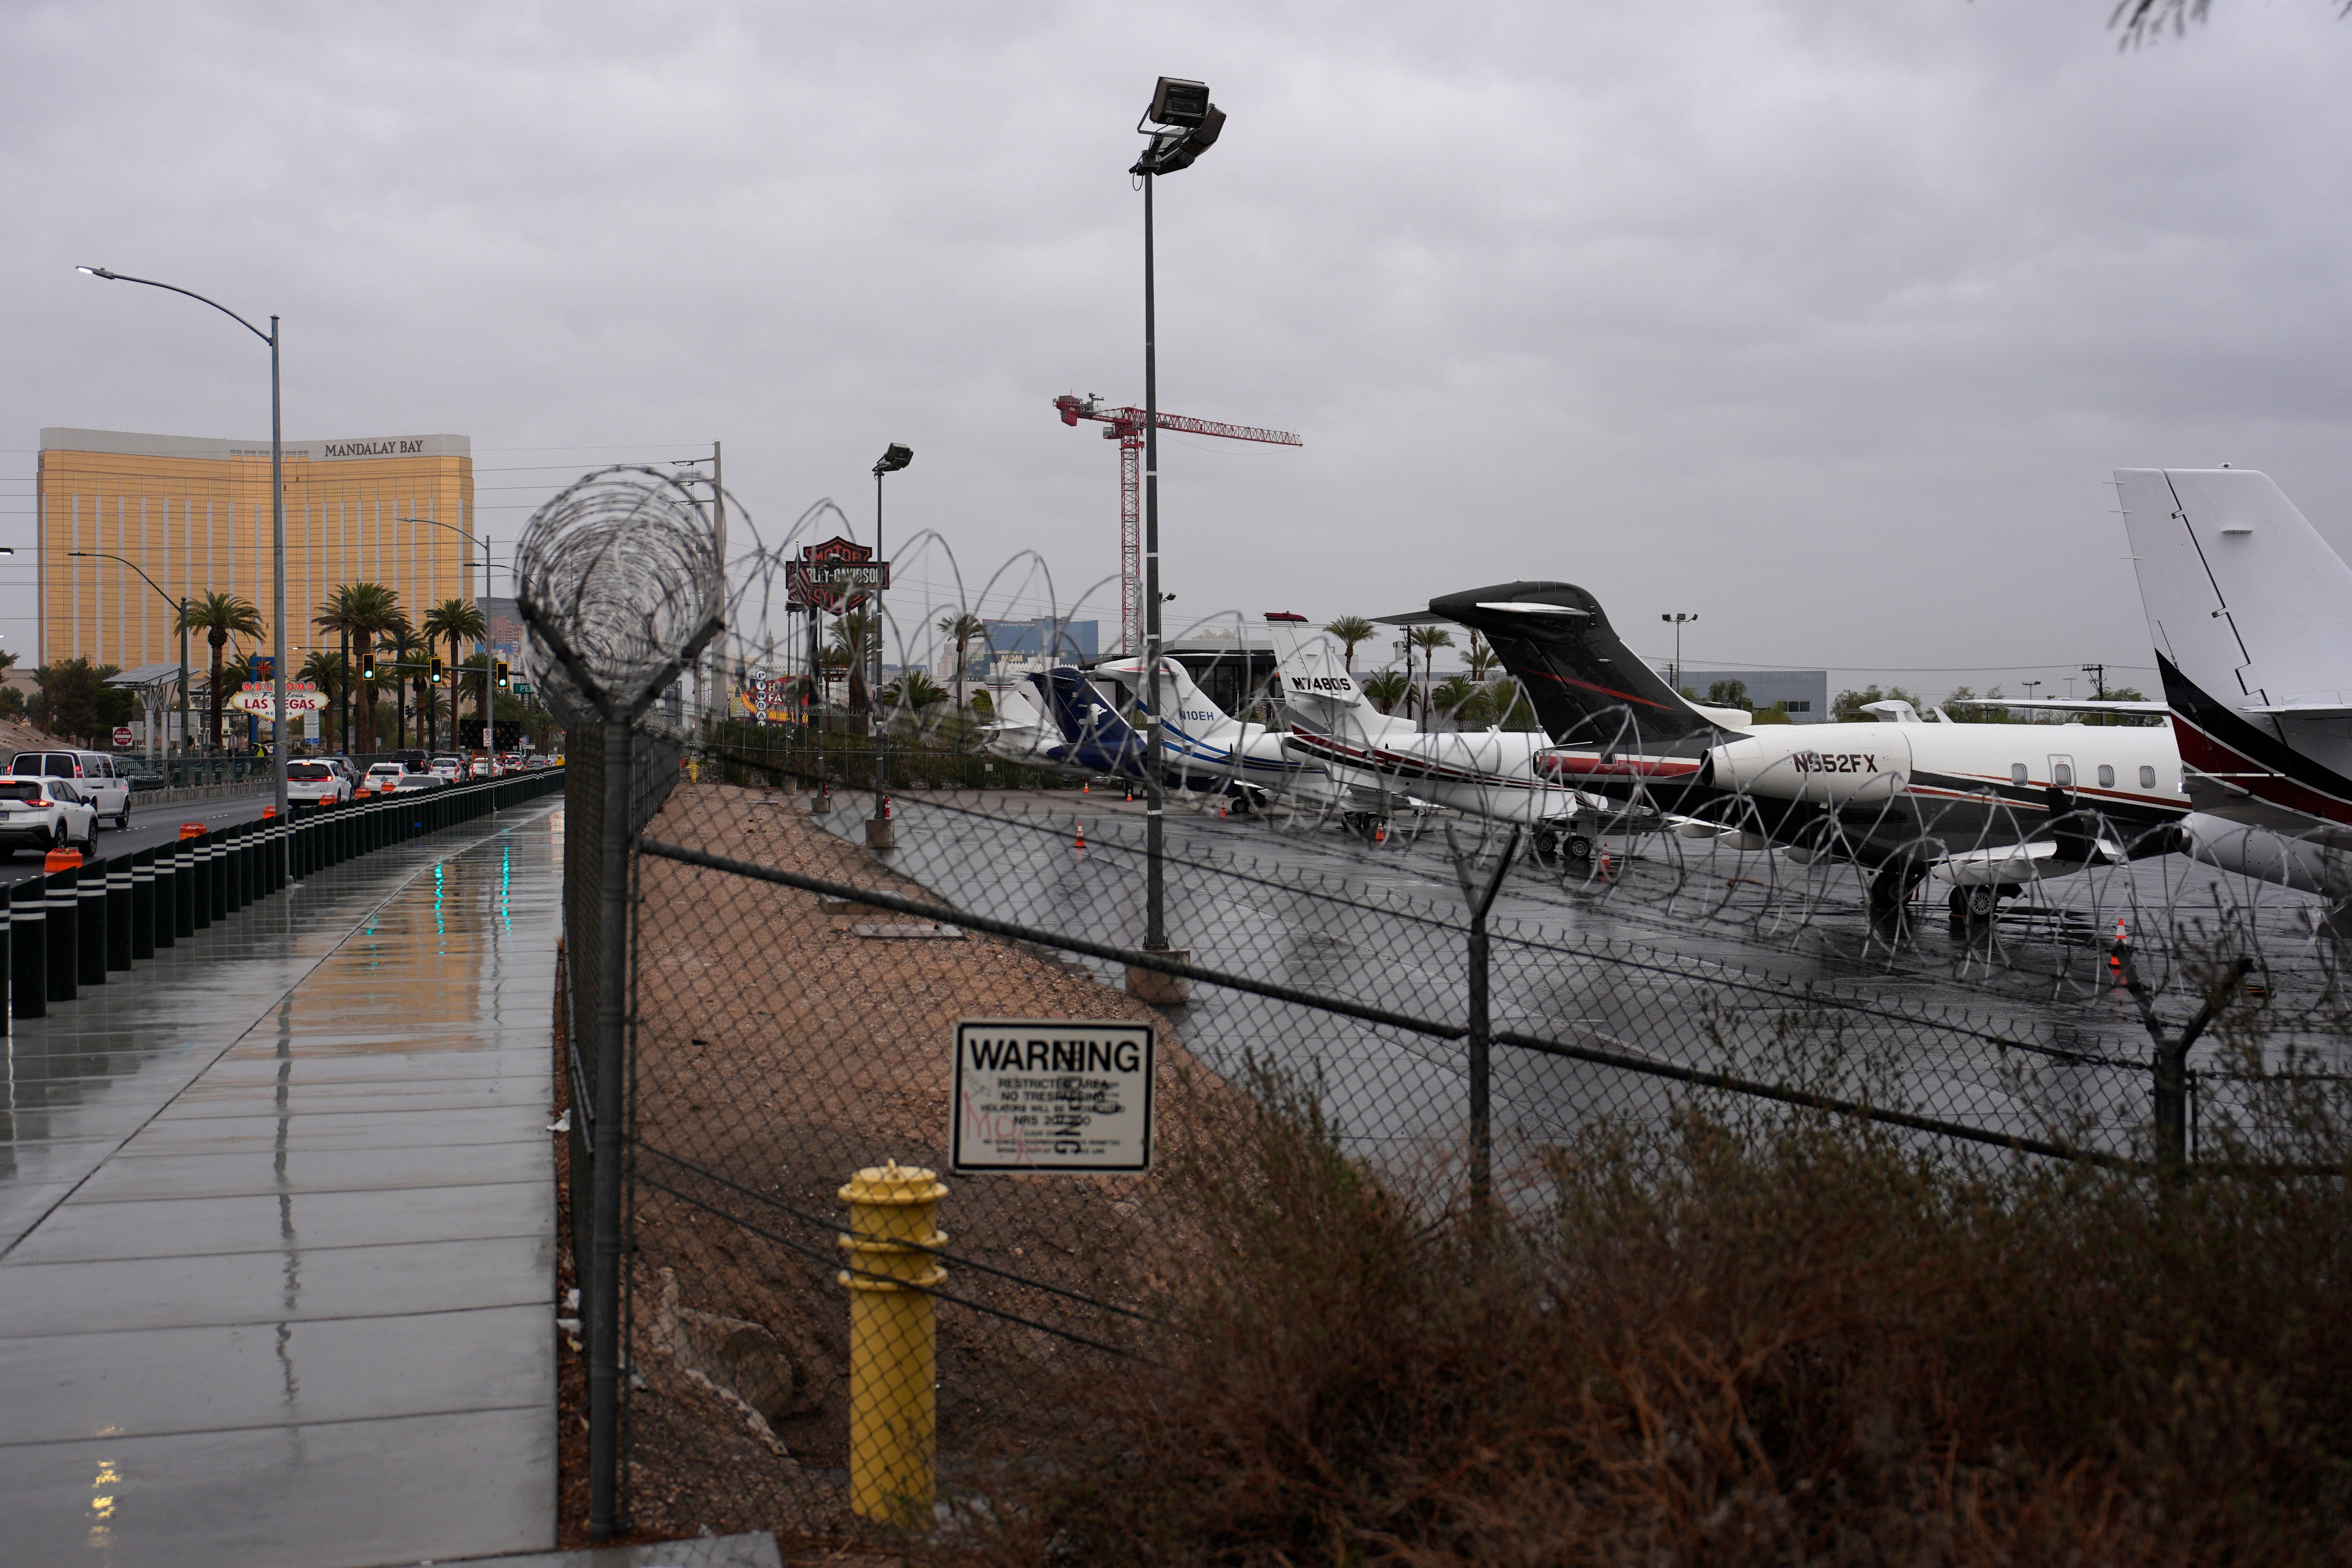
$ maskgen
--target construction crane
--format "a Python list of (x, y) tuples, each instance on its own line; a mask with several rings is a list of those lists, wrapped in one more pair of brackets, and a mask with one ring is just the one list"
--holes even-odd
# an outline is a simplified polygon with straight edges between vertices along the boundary
[[(1105, 406), (1096, 394), (1083, 399), (1067, 393), (1054, 401), (1063, 423), (1075, 428), (1083, 419), (1105, 423), (1104, 437), (1119, 442), (1121, 481), (1120, 573), (1122, 601), (1122, 652), (1132, 657), (1142, 652), (1142, 604), (1140, 468), (1148, 416), (1141, 406)], [(1160, 412), (1156, 419), (1160, 430), (1297, 447), (1304, 446), (1300, 437), (1290, 432), (1202, 420)]]

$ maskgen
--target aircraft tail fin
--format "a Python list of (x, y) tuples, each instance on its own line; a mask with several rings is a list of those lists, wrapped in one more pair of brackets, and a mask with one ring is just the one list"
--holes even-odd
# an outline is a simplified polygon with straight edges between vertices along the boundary
[(2251, 469), (2118, 469), (2116, 475), (2152, 641), (2164, 662), (2168, 699), (2179, 712), (2184, 700), (2250, 714), (2298, 707), (2347, 705), (2352, 699), (2352, 573), (2268, 475)]
[(1593, 595), (1566, 583), (1521, 581), (1448, 595), (1430, 601), (1430, 612), (1481, 632), (1523, 689), (1539, 721), (1557, 744), (1636, 752), (1690, 738), (1724, 732), (1623, 645)]
[(1295, 615), (1268, 614), (1265, 618), (1277, 665), (1277, 675), (1286, 705), (1318, 728), (1328, 728), (1340, 715), (1367, 708), (1367, 699), (1350, 673), (1344, 647), (1323, 629)]
[(1045, 714), (1071, 745), (1104, 747), (1116, 751), (1141, 745), (1140, 739), (1128, 723), (1087, 679), (1085, 671), (1072, 666), (1062, 666), (1028, 677), (1041, 697)]

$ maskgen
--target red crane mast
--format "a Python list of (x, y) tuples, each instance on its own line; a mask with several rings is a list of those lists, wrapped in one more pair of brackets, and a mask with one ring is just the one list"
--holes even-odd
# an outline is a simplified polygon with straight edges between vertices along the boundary
[[(1104, 438), (1119, 442), (1121, 481), (1121, 532), (1122, 652), (1132, 657), (1142, 652), (1142, 605), (1140, 468), (1147, 424), (1146, 410), (1134, 406), (1105, 406), (1096, 395), (1083, 399), (1067, 393), (1054, 401), (1063, 423), (1074, 427), (1085, 419), (1106, 424)], [(1304, 446), (1300, 437), (1290, 432), (1198, 419), (1161, 412), (1156, 416), (1159, 429), (1277, 445)]]

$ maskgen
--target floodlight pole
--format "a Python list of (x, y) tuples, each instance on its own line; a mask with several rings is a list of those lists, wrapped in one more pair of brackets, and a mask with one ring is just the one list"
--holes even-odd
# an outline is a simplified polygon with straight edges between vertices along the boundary
[(1144, 946), (1147, 951), (1165, 951), (1169, 946), (1165, 917), (1164, 852), (1165, 784), (1164, 781), (1160, 677), (1162, 626), (1160, 576), (1156, 400), (1156, 292), (1154, 261), (1154, 176), (1148, 167), (1142, 175), (1144, 258), (1145, 411), (1145, 659), (1150, 700), (1147, 715), (1147, 922)]

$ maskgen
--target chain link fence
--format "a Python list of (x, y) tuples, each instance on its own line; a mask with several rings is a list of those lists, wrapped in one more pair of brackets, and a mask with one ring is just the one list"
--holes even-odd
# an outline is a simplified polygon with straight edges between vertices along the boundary
[[(2254, 962), (2211, 933), (2146, 932), (2168, 969), (2158, 993), (2139, 984), (2142, 953), (2070, 916), (2058, 967), (1926, 976), (1832, 963), (1757, 939), (1767, 914), (1727, 938), (1704, 877), (1602, 858), (1564, 878), (1507, 825), (1429, 813), (1412, 842), (1377, 853), (1344, 821), (1303, 820), (1289, 837), (1237, 839), (1213, 791), (1177, 816), (1161, 869), (1171, 949), (1143, 952), (1146, 829), (1138, 791), (1008, 757), (961, 721), (744, 722), (725, 672), (770, 665), (758, 570), (722, 582), (708, 518), (664, 475), (593, 475), (536, 519), (520, 553), (534, 678), (568, 726), (564, 966), (557, 1006), (572, 1276), (581, 1289), (591, 1531), (688, 1536), (714, 1521), (831, 1539), (929, 1519), (934, 1494), (1043, 1448), (1071, 1377), (1109, 1379), (1165, 1348), (1153, 1306), (1215, 1254), (1203, 1217), (1160, 1170), (1239, 1148), (1265, 1104), (1306, 1107), (1333, 1143), (1434, 1225), (1464, 1213), (1533, 1222), (1554, 1202), (1561, 1159), (1600, 1132), (1659, 1131), (1696, 1109), (1745, 1120), (1859, 1117), (1939, 1161), (2085, 1161), (2130, 1170), (2289, 1163), (2335, 1145), (2297, 1086), (2343, 1083), (2332, 979), (2300, 1004), (2284, 1048)], [(1150, 1074), (1032, 1058), (1033, 1128), (1012, 1130), (958, 1088), (958, 1026), (978, 1019), (1150, 1032)], [(958, 1140), (1054, 1139), (1148, 1099), (1153, 1162), (1146, 1170), (958, 1170)]]

